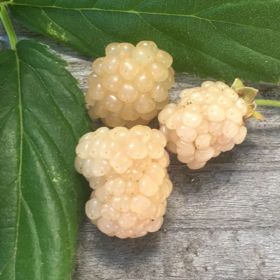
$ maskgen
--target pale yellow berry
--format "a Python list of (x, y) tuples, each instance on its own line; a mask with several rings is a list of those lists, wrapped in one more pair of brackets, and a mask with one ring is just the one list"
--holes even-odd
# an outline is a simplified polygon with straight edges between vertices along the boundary
[(247, 105), (244, 99), (240, 98), (235, 102), (235, 105), (241, 112), (243, 116), (246, 115), (247, 111), (248, 110)]
[(112, 180), (107, 181), (105, 185), (102, 187), (106, 188), (106, 191), (111, 194), (115, 196), (120, 196), (125, 192), (126, 184), (125, 180), (121, 178), (117, 178)]
[(120, 43), (118, 47), (118, 53), (121, 57), (125, 57), (130, 56), (134, 49), (135, 49), (134, 45), (133, 45), (129, 43)]
[(164, 152), (164, 149), (159, 145), (158, 141), (153, 139), (154, 140), (149, 141), (148, 146), (148, 152), (149, 156), (153, 159), (158, 159), (163, 156)]
[(105, 219), (112, 220), (113, 220), (113, 221), (118, 219), (120, 215), (120, 213), (109, 204), (106, 203), (102, 205), (100, 212), (101, 216), (105, 218)]
[(96, 118), (98, 115), (100, 118), (104, 118), (108, 113), (104, 106), (98, 103), (94, 104), (96, 105), (90, 107), (89, 110), (89, 114), (91, 118)]
[(103, 218), (101, 218), (97, 220), (97, 225), (100, 231), (101, 231), (106, 234), (110, 236), (113, 236), (115, 230), (115, 226), (114, 222), (113, 222), (110, 220)]
[(125, 140), (127, 135), (128, 129), (124, 127), (117, 127), (115, 128), (114, 128), (110, 130), (108, 128), (108, 130), (110, 137), (111, 141), (114, 141), (121, 142)]
[(172, 182), (167, 178), (165, 178), (162, 185), (160, 187), (161, 193), (162, 193), (164, 198), (165, 198), (169, 197), (172, 191), (173, 187)]
[(158, 118), (161, 123), (165, 123), (169, 118), (176, 110), (176, 104), (172, 103), (171, 103), (167, 105), (166, 106), (160, 113), (159, 112)]
[(111, 56), (106, 56), (103, 61), (102, 68), (103, 66), (103, 71), (108, 74), (112, 74), (117, 72), (119, 67), (119, 60), (117, 56), (109, 55)]
[(178, 152), (177, 157), (177, 158), (179, 161), (187, 164), (194, 161), (194, 154), (192, 155), (187, 155), (179, 154)]
[(147, 124), (149, 121), (150, 120), (157, 116), (157, 111), (156, 109), (152, 111), (147, 113), (141, 114), (141, 119), (144, 121), (140, 123)]
[(126, 155), (123, 153), (119, 152), (114, 155), (113, 154), (111, 160), (110, 158), (110, 163), (113, 169), (119, 174), (121, 174), (125, 172), (133, 163), (133, 161)]
[(106, 46), (105, 51), (106, 55), (112, 55), (117, 54), (118, 49), (119, 45), (119, 43), (111, 43)]
[(191, 143), (185, 142), (181, 140), (179, 140), (179, 142), (178, 140), (176, 144), (177, 150), (176, 148), (177, 153), (183, 156), (190, 156), (194, 155), (195, 151), (195, 146)]
[(87, 215), (89, 219), (94, 220), (98, 219), (101, 215), (101, 207), (102, 205), (98, 199), (94, 198), (94, 199), (89, 200), (86, 204), (85, 208), (86, 214)]
[(95, 192), (95, 196), (98, 200), (102, 202), (107, 200), (108, 199), (110, 195), (107, 191), (106, 188), (100, 187), (101, 188), (97, 188)]
[(148, 151), (146, 143), (138, 136), (131, 136), (127, 138), (126, 151), (127, 156), (128, 156), (133, 159), (142, 159), (146, 157), (148, 153)]
[(148, 230), (150, 232), (154, 232), (158, 231), (161, 226), (162, 226), (163, 222), (163, 218), (161, 216), (160, 218), (153, 220), (152, 221), (149, 225)]
[(116, 74), (110, 75), (107, 74), (102, 77), (102, 85), (109, 91), (113, 92), (117, 92), (120, 88), (122, 84), (122, 81), (119, 75)]
[(222, 90), (229, 88), (228, 85), (227, 85), (224, 83), (220, 81), (216, 81), (218, 82), (215, 82), (215, 85)]
[(126, 121), (125, 123), (128, 123), (128, 121), (133, 121), (138, 120), (140, 115), (136, 110), (136, 109), (128, 104), (125, 104), (123, 107), (120, 115), (122, 119)]
[(233, 122), (238, 123), (236, 124), (241, 124), (243, 120), (242, 117), (242, 112), (238, 110), (239, 109), (232, 107), (234, 108), (229, 108), (227, 112), (226, 117)]
[(106, 177), (97, 177), (95, 178), (90, 180), (89, 182), (90, 186), (92, 189), (96, 189), (99, 188), (99, 187), (104, 185), (106, 181), (105, 178)]
[(200, 114), (192, 112), (183, 112), (181, 115), (181, 119), (183, 124), (186, 126), (194, 128), (198, 127), (202, 121), (202, 116)]
[(164, 178), (166, 172), (165, 171), (163, 167), (159, 164), (154, 163), (149, 169), (146, 173), (151, 179), (159, 185), (161, 184)]
[(151, 41), (139, 41), (141, 42), (137, 43), (136, 47), (143, 47), (149, 49), (153, 52), (159, 51), (158, 50), (158, 48), (155, 42)]
[(160, 62), (166, 67), (171, 67), (172, 63), (173, 63), (173, 59), (171, 55), (165, 51), (161, 50), (158, 50), (156, 56), (156, 60)]
[(140, 68), (137, 63), (137, 61), (136, 61), (131, 58), (127, 57), (120, 62), (120, 66), (119, 70), (122, 77), (127, 80), (133, 80), (139, 72)]
[(172, 57), (167, 53), (158, 49), (157, 45), (153, 42), (149, 41), (141, 41), (135, 46), (129, 43), (111, 43), (105, 48), (106, 56), (95, 60), (92, 67), (93, 71), (90, 75), (88, 81), (88, 90), (85, 97), (89, 114), (92, 119), (96, 119), (100, 118), (107, 126), (114, 127), (124, 125), (128, 127), (138, 124), (145, 124), (152, 120), (157, 114), (168, 102), (168, 91), (174, 82), (174, 71), (171, 67), (172, 61)]
[(162, 82), (168, 78), (168, 69), (162, 63), (158, 62), (154, 62), (150, 64), (149, 67), (148, 71), (150, 72), (154, 80), (154, 81), (158, 82)]
[(129, 197), (124, 195), (125, 196), (117, 196), (113, 197), (112, 202), (111, 202), (113, 207), (117, 210), (121, 212), (128, 212), (130, 208), (130, 199)]
[(138, 214), (139, 214), (147, 209), (151, 206), (151, 202), (146, 196), (140, 195), (135, 195), (131, 200), (130, 208), (131, 210), (132, 211)]
[(223, 125), (223, 134), (228, 138), (232, 138), (238, 133), (240, 126), (237, 124), (231, 121), (227, 120), (226, 120)]
[(170, 162), (168, 153), (165, 151), (164, 152), (164, 153), (160, 159), (159, 157), (159, 164), (163, 167), (165, 168), (168, 167), (168, 166)]
[(76, 157), (75, 160), (74, 164), (75, 168), (78, 173), (82, 173), (83, 166), (84, 160), (80, 157)]
[(201, 86), (202, 87), (208, 88), (207, 87), (215, 85), (215, 82), (211, 81), (206, 81), (202, 83)]
[(114, 95), (110, 94), (112, 95), (108, 95), (105, 99), (104, 105), (107, 110), (111, 112), (119, 112), (121, 109), (123, 105), (121, 101)]
[(168, 117), (165, 124), (167, 128), (173, 130), (171, 129), (176, 129), (180, 123), (182, 119), (182, 117), (180, 113), (181, 112), (175, 112), (169, 116)]
[(217, 105), (213, 104), (208, 107), (208, 112), (207, 110), (208, 115), (208, 119), (213, 122), (219, 122), (224, 120), (225, 118), (225, 112), (222, 107), (221, 107)]
[[(130, 129), (130, 134), (133, 135), (137, 135), (141, 140), (143, 143), (147, 143), (153, 136), (152, 134), (153, 130), (151, 130), (148, 126), (140, 125), (136, 125)], [(163, 146), (167, 145), (166, 144), (166, 142), (164, 142)], [(156, 131), (160, 132), (157, 130), (156, 130)]]
[(119, 225), (124, 229), (128, 229), (134, 226), (137, 221), (137, 216), (134, 214), (129, 212), (127, 213), (123, 213), (120, 217), (118, 221)]
[[(130, 197), (138, 194), (139, 193), (138, 182), (143, 175), (143, 173), (137, 169), (131, 169), (132, 172), (129, 175), (129, 171), (127, 174), (126, 172), (126, 177), (132, 181), (127, 181), (126, 186), (125, 193)], [(135, 181), (136, 179), (137, 181), (137, 182)], [(128, 176), (131, 175), (133, 176)]]
[(93, 71), (95, 74), (100, 75), (103, 71), (103, 63), (104, 57), (102, 57), (97, 59), (93, 62), (92, 67)]
[(168, 90), (161, 85), (160, 84), (156, 84), (152, 90), (152, 97), (156, 102), (160, 102), (159, 103), (164, 101), (168, 99)]
[(154, 59), (155, 55), (153, 50), (151, 48), (144, 46), (139, 45), (133, 50), (132, 54), (132, 58), (140, 64), (144, 64), (145, 65), (151, 63)]
[(207, 120), (203, 120), (198, 128), (196, 128), (196, 132), (199, 134), (205, 134), (209, 132), (209, 124)]
[(160, 229), (166, 209), (166, 200), (172, 190), (172, 184), (168, 177), (167, 171), (167, 167), (169, 163), (169, 157), (164, 148), (166, 144), (166, 140), (163, 134), (159, 130), (150, 128), (146, 126), (138, 125), (129, 129), (122, 127), (117, 127), (113, 129), (104, 128), (100, 128), (95, 131), (82, 136), (77, 147), (77, 157), (75, 161), (75, 168), (89, 180), (90, 186), (93, 190), (89, 200), (86, 204), (85, 211), (90, 220), (104, 233), (110, 236), (116, 236), (120, 238), (134, 238), (143, 236), (148, 233)]
[(196, 150), (195, 155), (195, 160), (199, 162), (206, 162), (210, 159), (212, 158), (215, 153), (215, 151), (212, 147), (208, 147), (208, 148), (201, 150)]
[[(232, 100), (228, 97), (224, 95), (220, 95), (217, 99), (217, 105), (218, 105), (226, 109), (232, 107), (233, 105), (233, 104)], [(237, 99), (240, 100), (244, 100), (242, 99)]]
[(162, 132), (157, 129), (152, 129), (151, 132), (151, 139), (153, 139), (153, 140), (158, 142), (159, 145), (163, 147), (166, 146), (167, 140), (166, 142), (166, 138)]
[(141, 114), (149, 113), (149, 112), (153, 111), (156, 107), (155, 103), (151, 98), (146, 96), (147, 95), (141, 95), (135, 103), (135, 107), (136, 111), (140, 113)]
[(197, 135), (197, 130), (191, 127), (186, 126), (182, 125), (184, 126), (179, 126), (176, 130), (176, 132), (177, 136), (183, 140), (183, 141), (188, 142), (192, 142), (196, 139)]
[(118, 98), (124, 103), (132, 103), (138, 99), (139, 93), (133, 85), (134, 84), (128, 83), (123, 83), (118, 94)]
[(203, 93), (204, 92), (190, 92), (190, 99), (189, 97), (190, 102), (195, 103), (193, 104), (198, 104), (203, 102), (205, 97)]
[(159, 186), (150, 176), (144, 175), (139, 182), (139, 189), (142, 194), (149, 197), (150, 196), (152, 196), (158, 192)]
[(235, 144), (239, 144), (243, 142), (246, 136), (247, 131), (243, 123), (243, 119), (247, 111), (247, 106), (244, 100), (232, 89), (222, 82), (216, 82), (208, 81), (203, 83), (201, 87), (192, 88), (183, 90), (180, 95), (181, 98), (178, 104), (169, 104), (161, 111), (158, 117), (160, 124), (160, 129), (167, 139), (167, 149), (176, 154), (179, 161), (186, 163), (189, 168), (194, 169), (198, 169), (203, 167), (210, 158), (218, 156), (222, 152), (231, 150)]
[(210, 122), (209, 125), (209, 133), (213, 135), (214, 136), (218, 136), (222, 134), (223, 124), (223, 122)]
[(98, 82), (94, 84), (89, 88), (88, 94), (86, 96), (86, 100), (89, 105), (90, 105), (91, 100), (98, 101), (96, 100), (101, 100), (105, 97), (106, 93), (106, 91), (105, 89), (100, 82)]
[(234, 138), (234, 140), (233, 138), (235, 144), (241, 144), (244, 140), (247, 134), (247, 128), (243, 126), (241, 126), (238, 132), (238, 133)]
[(237, 101), (239, 97), (238, 96), (238, 95), (234, 90), (230, 88), (226, 88), (226, 90), (225, 88), (223, 92), (224, 94), (224, 95), (231, 99), (233, 101)]
[(154, 81), (152, 76), (147, 72), (143, 72), (139, 74), (134, 81), (136, 88), (142, 93), (146, 93), (152, 90), (152, 89), (154, 85)]
[(211, 143), (211, 138), (213, 137), (209, 134), (200, 134), (200, 136), (199, 134), (195, 140), (195, 145), (197, 149), (205, 149), (209, 147)]

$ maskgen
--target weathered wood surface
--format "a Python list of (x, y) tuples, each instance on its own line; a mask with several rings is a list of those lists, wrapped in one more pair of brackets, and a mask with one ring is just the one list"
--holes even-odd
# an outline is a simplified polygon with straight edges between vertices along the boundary
[[(280, 279), (280, 113), (280, 109), (259, 108), (266, 118), (266, 122), (257, 122), (253, 120), (248, 122), (249, 134), (245, 142), (230, 152), (222, 154), (219, 158), (211, 161), (204, 169), (193, 172), (180, 163), (173, 156), (169, 170), (174, 186), (174, 190), (169, 200), (168, 210), (162, 230), (158, 232), (139, 239), (131, 240), (119, 240), (115, 238), (109, 238), (97, 231), (95, 226), (90, 224), (86, 219), (81, 227), (74, 280), (111, 280), (115, 279), (124, 280), (151, 280), (201, 280), (259, 280), (263, 279), (272, 280)], [(69, 69), (78, 80), (82, 88), (86, 88), (86, 78), (90, 70), (90, 62), (67, 48), (51, 43), (54, 48), (69, 62)], [(185, 74), (181, 74), (176, 76), (176, 86), (171, 92), (173, 100), (182, 88), (198, 85), (202, 81)], [(280, 96), (280, 87), (264, 84), (258, 84), (262, 94), (268, 97)], [(31, 36), (28, 31), (20, 29), (21, 36)], [(39, 36), (31, 34), (32, 37), (50, 43)]]

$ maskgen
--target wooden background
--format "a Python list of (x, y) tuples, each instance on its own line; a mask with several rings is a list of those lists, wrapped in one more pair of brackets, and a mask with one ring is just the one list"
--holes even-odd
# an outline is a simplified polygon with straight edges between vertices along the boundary
[[(263, 123), (252, 120), (248, 122), (249, 133), (245, 142), (237, 147), (213, 160), (203, 169), (195, 172), (190, 171), (173, 156), (169, 170), (174, 186), (174, 190), (168, 202), (168, 209), (162, 229), (158, 232), (139, 239), (123, 240), (108, 237), (97, 231), (95, 226), (90, 224), (86, 219), (81, 226), (74, 280), (128, 280), (184, 280), (275, 280), (280, 279), (280, 228), (279, 224), (280, 214), (280, 109), (260, 108), (266, 119)], [(90, 69), (91, 62), (69, 49), (17, 27), (17, 33), (22, 37), (32, 37), (49, 44), (69, 62), (69, 69), (78, 80), (82, 88), (86, 90), (86, 79)], [(174, 100), (181, 89), (199, 85), (201, 80), (185, 74), (178, 74), (176, 78), (176, 85), (172, 90), (171, 95)], [(261, 89), (261, 94), (267, 98), (280, 98), (280, 87), (266, 84), (258, 84), (253, 85)], [(5, 38), (0, 27), (0, 48), (5, 45)]]

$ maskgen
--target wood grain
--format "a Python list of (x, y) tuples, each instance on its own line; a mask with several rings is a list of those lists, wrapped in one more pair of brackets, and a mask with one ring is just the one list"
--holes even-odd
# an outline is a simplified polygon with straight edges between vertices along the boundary
[[(169, 170), (174, 186), (174, 190), (169, 200), (168, 210), (162, 230), (139, 239), (131, 240), (121, 240), (114, 238), (109, 238), (97, 231), (95, 226), (85, 220), (81, 227), (74, 280), (110, 280), (114, 279), (129, 280), (149, 279), (154, 280), (201, 280), (275, 280), (280, 279), (280, 139), (280, 109), (259, 108), (266, 118), (265, 122), (248, 121), (249, 134), (245, 142), (234, 149), (211, 161), (204, 169), (193, 172), (189, 170), (173, 156)], [(18, 33), (23, 37), (31, 37), (48, 43), (68, 61), (69, 69), (78, 80), (82, 88), (86, 91), (86, 79), (90, 69), (91, 62), (69, 49), (61, 46), (17, 26)], [(171, 99), (175, 99), (182, 88), (198, 85), (202, 81), (187, 74), (177, 74), (176, 84), (171, 93)], [(267, 84), (258, 84), (262, 95), (268, 98), (277, 98), (280, 93), (280, 87)], [(0, 48), (7, 44), (3, 35), (0, 39)], [(0, 35), (4, 33), (0, 30)]]

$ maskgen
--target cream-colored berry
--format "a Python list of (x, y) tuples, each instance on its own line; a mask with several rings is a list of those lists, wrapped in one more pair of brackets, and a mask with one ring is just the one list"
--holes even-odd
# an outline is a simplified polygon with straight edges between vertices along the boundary
[(243, 142), (246, 136), (247, 131), (242, 121), (247, 113), (247, 107), (246, 103), (232, 88), (221, 82), (206, 81), (199, 87), (183, 90), (180, 95), (181, 98), (178, 104), (169, 104), (159, 113), (158, 117), (160, 124), (160, 129), (167, 139), (167, 147), (171, 152), (176, 153), (179, 160), (187, 164), (190, 169), (198, 169), (203, 167), (209, 159), (216, 156), (225, 151), (231, 150), (235, 144), (239, 144)]
[(167, 52), (160, 50), (154, 42), (148, 41), (141, 41), (135, 46), (128, 43), (112, 43), (107, 46), (105, 50), (105, 57), (97, 58), (93, 63), (92, 68), (93, 72), (90, 75), (88, 81), (88, 90), (85, 98), (90, 116), (93, 120), (99, 118), (107, 125), (111, 127), (124, 126), (132, 127), (137, 124), (146, 124), (154, 118), (157, 114), (168, 102), (168, 91), (172, 86), (174, 82), (174, 71), (171, 66), (173, 61), (172, 57)]
[(90, 198), (85, 207), (86, 214), (93, 223), (104, 233), (110, 236), (116, 236), (120, 238), (134, 238), (143, 236), (149, 232), (157, 231), (161, 227), (166, 209), (166, 201), (172, 190), (172, 184), (168, 177), (167, 170), (169, 163), (169, 156), (165, 150), (166, 140), (161, 131), (146, 126), (138, 125), (129, 129), (122, 127), (117, 127), (113, 129), (103, 128), (99, 128), (94, 132), (88, 133), (81, 138), (77, 146), (76, 151), (77, 156), (75, 162), (75, 167), (79, 173), (83, 174), (88, 180), (93, 191)]

